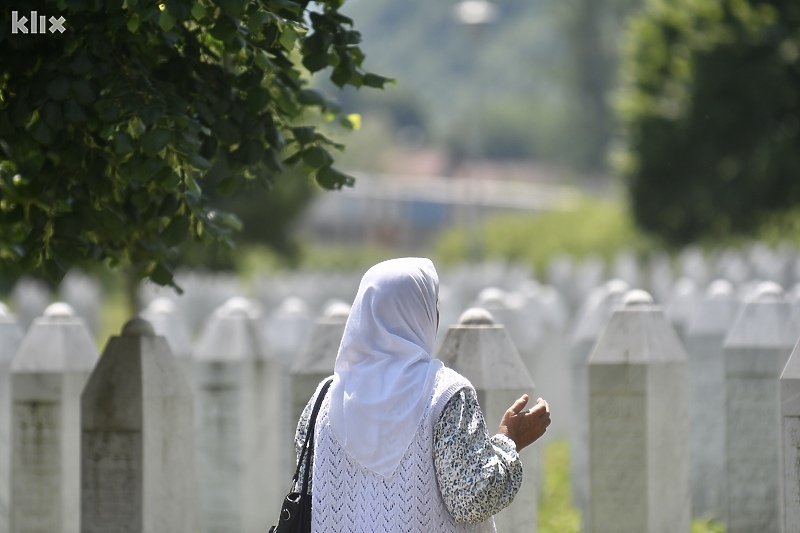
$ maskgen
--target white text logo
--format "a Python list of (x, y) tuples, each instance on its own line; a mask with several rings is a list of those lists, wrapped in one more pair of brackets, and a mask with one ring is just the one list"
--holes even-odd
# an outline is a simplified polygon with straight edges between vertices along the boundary
[(35, 34), (55, 33), (57, 31), (62, 34), (65, 30), (64, 24), (66, 22), (63, 16), (57, 17), (49, 17), (49, 30), (47, 26), (48, 18), (44, 15), (40, 15), (35, 11), (30, 11), (30, 25), (28, 25), (29, 19), (24, 16), (20, 17), (18, 11), (12, 11), (12, 20), (11, 22), (13, 34), (21, 33), (26, 34), (30, 33)]

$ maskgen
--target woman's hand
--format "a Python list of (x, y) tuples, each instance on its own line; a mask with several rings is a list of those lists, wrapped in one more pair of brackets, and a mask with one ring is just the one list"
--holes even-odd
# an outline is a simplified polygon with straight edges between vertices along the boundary
[(499, 433), (505, 435), (515, 442), (518, 452), (535, 441), (543, 435), (551, 422), (549, 406), (545, 400), (538, 398), (537, 402), (531, 409), (523, 411), (529, 400), (529, 396), (525, 394), (517, 400), (505, 413), (500, 423)]

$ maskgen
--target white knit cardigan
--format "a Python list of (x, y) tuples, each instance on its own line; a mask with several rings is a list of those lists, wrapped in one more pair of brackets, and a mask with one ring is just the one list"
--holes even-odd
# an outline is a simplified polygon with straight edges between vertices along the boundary
[(443, 368), (437, 373), (433, 393), (418, 430), (396, 471), (388, 479), (363, 467), (344, 453), (329, 426), (327, 397), (321, 406), (316, 425), (315, 451), (312, 474), (312, 532), (382, 533), (386, 532), (399, 533), (425, 532), (434, 533), (466, 532), (496, 532), (492, 517), (480, 524), (456, 523), (446, 507), (439, 488), (433, 460), (433, 429), (445, 405), (458, 390), (470, 385), (467, 380), (451, 369)]

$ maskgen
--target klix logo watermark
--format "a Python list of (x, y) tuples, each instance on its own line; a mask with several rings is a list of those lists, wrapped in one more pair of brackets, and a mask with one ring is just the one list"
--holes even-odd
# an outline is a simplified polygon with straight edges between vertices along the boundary
[(62, 33), (67, 30), (64, 25), (66, 21), (63, 16), (56, 17), (50, 16), (40, 15), (35, 11), (31, 11), (29, 16), (20, 16), (19, 11), (12, 11), (11, 30), (13, 34), (23, 33), (24, 34), (41, 34), (58, 32)]

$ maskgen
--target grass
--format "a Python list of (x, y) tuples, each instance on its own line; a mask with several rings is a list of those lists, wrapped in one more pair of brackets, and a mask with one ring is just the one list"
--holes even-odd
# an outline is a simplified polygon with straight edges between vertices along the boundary
[(580, 533), (580, 512), (572, 506), (569, 463), (569, 443), (565, 440), (558, 440), (548, 444), (545, 448), (542, 462), (544, 469), (543, 484), (540, 496), (540, 504), (538, 516), (538, 533)]
[[(544, 472), (538, 517), (538, 533), (581, 533), (580, 526), (580, 513), (571, 503), (571, 493), (569, 459), (569, 443), (565, 440), (558, 440), (550, 443), (544, 448), (543, 462)], [(692, 522), (691, 533), (726, 533), (723, 525), (716, 520), (699, 519)]]

